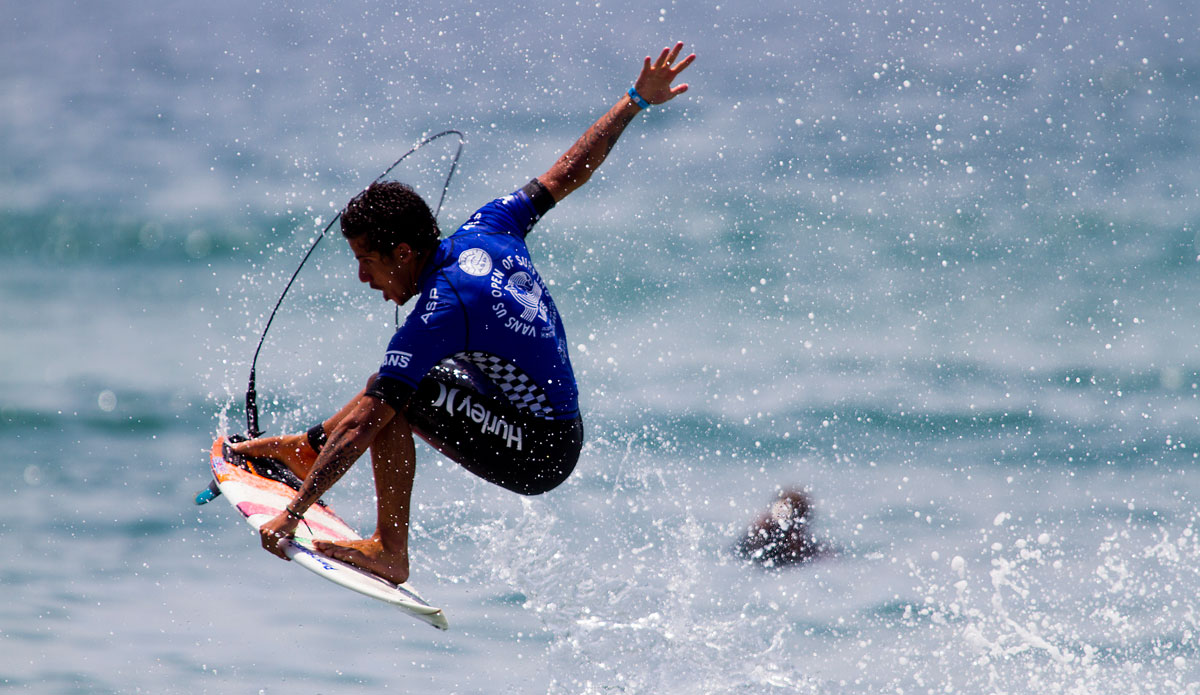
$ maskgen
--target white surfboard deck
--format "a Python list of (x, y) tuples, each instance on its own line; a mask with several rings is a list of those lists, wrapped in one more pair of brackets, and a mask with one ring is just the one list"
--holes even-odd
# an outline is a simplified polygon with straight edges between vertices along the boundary
[[(398, 585), (318, 552), (313, 547), (313, 540), (348, 541), (362, 538), (328, 507), (315, 503), (306, 512), (293, 541), (284, 543), (284, 553), (297, 564), (331, 582), (364, 595), (393, 605), (416, 618), (442, 630), (448, 629), (448, 622), (442, 610), (431, 605), (408, 583)], [(282, 512), (295, 496), (295, 491), (287, 485), (252, 473), (226, 461), (223, 455), (224, 437), (219, 437), (213, 444), (210, 460), (213, 476), (224, 497), (241, 513), (248, 523), (256, 529)]]

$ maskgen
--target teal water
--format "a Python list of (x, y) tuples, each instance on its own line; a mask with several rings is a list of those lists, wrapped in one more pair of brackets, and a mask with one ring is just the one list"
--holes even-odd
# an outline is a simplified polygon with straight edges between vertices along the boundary
[[(1200, 393), (1197, 173), (1200, 66), (1188, 44), (1198, 23), (1190, 4), (937, 2), (642, 6), (622, 0), (581, 5), (293, 3), (286, 7), (232, 3), (80, 6), (59, 2), (11, 8), (0, 56), (0, 531), (12, 550), (0, 569), (0, 685), (27, 693), (424, 692), (666, 693), (1195, 692), (1200, 681), (1197, 514)], [(638, 119), (595, 179), (540, 223), (531, 249), (553, 289), (569, 333), (590, 440), (577, 473), (555, 493), (525, 500), (483, 483), (422, 448), (416, 486), (413, 582), (451, 618), (443, 634), (275, 560), (222, 502), (194, 508), (214, 433), (242, 428), (241, 398), (259, 329), (307, 245), (342, 204), (423, 135), (456, 126), (469, 142), (442, 219), (445, 227), (541, 172), (632, 80), (641, 55), (679, 37), (698, 53), (689, 94)], [(355, 281), (350, 255), (336, 237), (324, 241), (279, 314), (258, 365), (265, 426), (272, 432), (302, 429), (357, 390), (377, 365), (395, 315)], [(765, 573), (730, 554), (738, 534), (784, 484), (808, 486), (833, 556), (807, 567)], [(363, 532), (374, 524), (370, 475), (355, 468), (329, 498)], [(404, 175), (434, 196), (450, 151), (426, 149)]]

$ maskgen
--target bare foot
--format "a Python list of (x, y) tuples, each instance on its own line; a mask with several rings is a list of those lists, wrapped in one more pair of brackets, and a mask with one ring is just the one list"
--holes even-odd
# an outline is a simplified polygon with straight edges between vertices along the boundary
[(377, 535), (367, 539), (335, 543), (328, 541), (314, 541), (314, 547), (320, 552), (330, 557), (367, 571), (393, 583), (402, 584), (409, 578), (409, 567), (407, 551), (387, 550)]
[(283, 463), (302, 480), (306, 478), (317, 458), (317, 454), (308, 443), (306, 434), (299, 434), (253, 439), (231, 445), (232, 451), (245, 456), (273, 458)]

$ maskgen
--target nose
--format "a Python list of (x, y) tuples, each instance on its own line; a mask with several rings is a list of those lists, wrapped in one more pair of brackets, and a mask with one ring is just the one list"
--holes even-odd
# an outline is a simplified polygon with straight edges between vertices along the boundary
[(360, 262), (358, 265), (358, 279), (363, 283), (369, 284), (371, 280), (371, 276), (367, 271), (364, 265)]

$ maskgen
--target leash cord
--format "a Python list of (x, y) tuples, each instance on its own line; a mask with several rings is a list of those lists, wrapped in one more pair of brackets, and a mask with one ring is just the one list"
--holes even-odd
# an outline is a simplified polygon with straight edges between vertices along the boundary
[[(330, 221), (311, 244), (298, 266), (287, 283), (268, 318), (260, 336), (252, 361), (245, 400), (245, 405), (247, 424), (247, 433), (250, 438), (257, 438), (263, 434), (259, 427), (259, 413), (257, 403), (256, 380), (256, 367), (258, 358), (264, 344), (266, 336), (283, 301), (300, 272), (326, 234), (340, 218), (340, 211)], [(454, 135), (458, 137), (458, 142), (434, 215), (435, 220), (439, 215), (465, 143), (465, 137), (460, 131), (449, 129), (425, 138), (401, 156), (372, 182), (377, 183), (385, 178), (405, 159), (423, 147), (445, 136)], [(396, 319), (399, 324), (399, 307), (396, 308)]]

